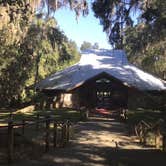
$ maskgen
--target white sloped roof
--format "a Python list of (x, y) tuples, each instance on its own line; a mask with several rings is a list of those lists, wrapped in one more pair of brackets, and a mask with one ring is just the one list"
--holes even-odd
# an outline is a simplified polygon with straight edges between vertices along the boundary
[(123, 82), (126, 85), (135, 87), (141, 90), (166, 90), (166, 83), (162, 80), (155, 77), (145, 72), (130, 64), (127, 59), (126, 56), (125, 52), (121, 50), (109, 50), (101, 49), (99, 50), (88, 50), (83, 52), (80, 61), (76, 64), (52, 75), (50, 76), (38, 83), (37, 88), (38, 89), (43, 90), (41, 89), (56, 90), (70, 90), (76, 87), (81, 85), (86, 81), (91, 78), (98, 75), (99, 74), (104, 72), (110, 75), (111, 76), (116, 78)]

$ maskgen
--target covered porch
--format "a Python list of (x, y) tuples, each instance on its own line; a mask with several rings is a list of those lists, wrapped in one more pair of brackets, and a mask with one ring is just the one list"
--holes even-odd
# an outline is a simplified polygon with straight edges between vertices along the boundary
[(115, 78), (104, 72), (97, 75), (83, 83), (81, 86), (73, 88), (73, 89), (68, 92), (58, 93), (57, 91), (54, 103), (55, 108), (63, 107), (67, 107), (80, 109), (81, 107), (85, 107), (90, 109), (97, 108), (103, 108), (111, 110), (112, 109), (127, 108), (128, 98), (128, 87), (125, 85), (119, 80)]

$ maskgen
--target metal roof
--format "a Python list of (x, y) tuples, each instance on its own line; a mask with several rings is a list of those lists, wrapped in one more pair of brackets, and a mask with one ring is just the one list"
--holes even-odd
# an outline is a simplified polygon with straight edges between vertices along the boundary
[(141, 90), (166, 90), (166, 85), (165, 81), (155, 77), (152, 75), (141, 70), (128, 62), (125, 52), (122, 50), (110, 50), (100, 49), (98, 50), (89, 50), (82, 52), (82, 55), (80, 61), (76, 64), (61, 71), (55, 73), (38, 83), (37, 88), (41, 90), (45, 89), (50, 90), (63, 90), (67, 91), (81, 85), (89, 79), (94, 77), (101, 73), (105, 72), (106, 73), (113, 77), (114, 77), (119, 80), (126, 85), (134, 87)]

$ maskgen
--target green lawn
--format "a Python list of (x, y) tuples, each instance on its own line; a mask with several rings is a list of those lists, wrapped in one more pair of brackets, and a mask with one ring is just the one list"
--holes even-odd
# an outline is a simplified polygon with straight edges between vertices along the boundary
[(143, 120), (149, 123), (154, 123), (159, 120), (159, 119), (164, 118), (163, 115), (164, 114), (160, 111), (156, 110), (140, 109), (141, 110), (137, 109), (139, 110), (129, 110), (127, 113), (128, 120), (127, 121), (128, 123), (134, 125), (141, 121), (142, 120)]
[[(65, 120), (69, 120), (73, 122), (76, 122), (80, 120), (80, 115), (79, 111), (78, 111), (71, 109), (55, 109), (53, 110), (37, 110), (30, 112), (23, 113), (19, 112), (13, 112), (13, 118), (14, 122), (19, 122), (23, 120), (23, 119), (30, 120), (36, 120), (37, 114), (39, 114), (41, 119), (42, 118), (49, 116), (53, 117), (59, 121)], [(0, 111), (0, 125), (4, 125), (7, 124), (9, 118), (10, 112), (8, 111)]]
[[(38, 123), (29, 123), (29, 125), (22, 126), (18, 126), (14, 128), (14, 151), (15, 149), (14, 157), (17, 158), (26, 158), (32, 156), (32, 154), (38, 156), (42, 155), (45, 150), (46, 127), (46, 122), (45, 122)], [(72, 122), (78, 122), (80, 119), (80, 112), (72, 109), (56, 109), (52, 110), (36, 110), (28, 112), (24, 112), (17, 111), (13, 112), (13, 117), (14, 123), (18, 123), (25, 119), (30, 122), (35, 122), (36, 119), (37, 121), (37, 117), (38, 113), (40, 115), (40, 119), (44, 119), (44, 118), (49, 116), (54, 118), (59, 122), (66, 120), (70, 120)], [(4, 160), (6, 157), (6, 152), (7, 146), (6, 148), (7, 143), (6, 140), (8, 140), (7, 134), (8, 132), (7, 128), (2, 128), (1, 132), (0, 143), (0, 161), (1, 159), (1, 154), (3, 155), (2, 159)], [(10, 113), (10, 111), (4, 110), (0, 111), (0, 126), (8, 125), (7, 124), (9, 119)], [(62, 124), (58, 124), (56, 132), (57, 143), (57, 147), (62, 147)], [(49, 126), (49, 137), (50, 147), (53, 146), (54, 125), (52, 120)], [(74, 134), (74, 131), (72, 125), (69, 128), (69, 137), (72, 138)]]
[[(166, 133), (165, 128), (165, 123), (166, 117), (164, 112), (156, 110), (149, 110), (141, 109), (139, 110), (132, 110), (128, 111), (127, 115), (128, 115), (127, 123), (129, 127), (130, 134), (136, 134), (135, 129), (136, 125), (138, 128), (138, 124), (142, 119), (145, 123), (144, 124), (144, 128), (146, 123), (147, 126), (148, 124), (148, 128), (145, 128), (146, 133), (145, 138), (146, 145), (155, 147), (156, 145), (156, 135), (158, 127), (160, 128), (160, 132), (162, 133)], [(158, 146), (161, 150), (163, 145), (162, 141), (162, 137), (160, 137), (160, 140), (158, 142)], [(138, 134), (140, 130), (140, 126), (138, 130)], [(149, 128), (149, 126), (150, 126), (152, 127)]]

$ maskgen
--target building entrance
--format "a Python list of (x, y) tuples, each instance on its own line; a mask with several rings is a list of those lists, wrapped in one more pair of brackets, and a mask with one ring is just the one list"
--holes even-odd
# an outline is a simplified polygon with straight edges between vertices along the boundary
[(126, 89), (121, 84), (108, 78), (103, 78), (96, 80), (96, 107), (99, 108), (114, 109), (127, 106), (126, 105), (127, 96)]

